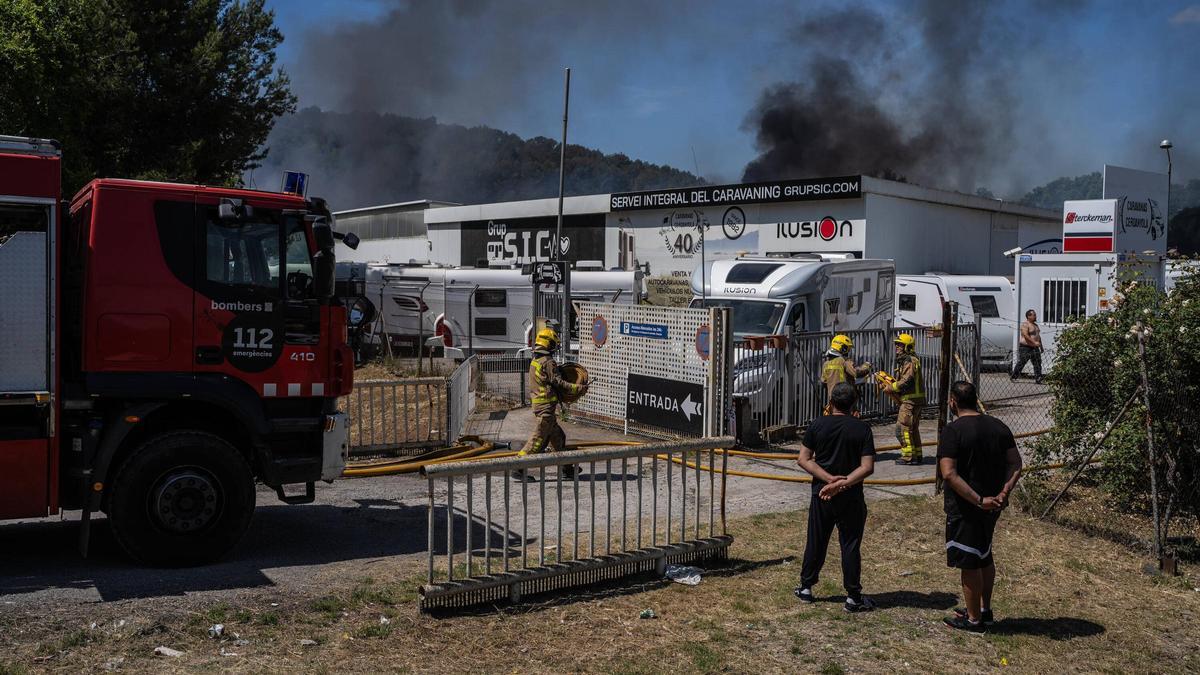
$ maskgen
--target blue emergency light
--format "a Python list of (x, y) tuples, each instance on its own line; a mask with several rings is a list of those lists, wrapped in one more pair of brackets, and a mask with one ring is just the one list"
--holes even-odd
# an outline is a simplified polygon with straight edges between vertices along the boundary
[(283, 178), (282, 193), (296, 195), (306, 197), (307, 186), (309, 175), (304, 173), (293, 171), (285, 171)]

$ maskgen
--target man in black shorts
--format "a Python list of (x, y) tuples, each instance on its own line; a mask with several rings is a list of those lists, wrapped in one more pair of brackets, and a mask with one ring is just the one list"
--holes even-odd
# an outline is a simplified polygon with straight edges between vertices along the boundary
[(941, 436), (937, 454), (940, 472), (946, 484), (945, 497), (947, 566), (960, 568), (965, 608), (955, 610), (955, 616), (943, 619), (950, 628), (982, 633), (994, 621), (991, 604), (995, 575), (992, 542), (995, 525), (1021, 473), (1022, 461), (1012, 433), (1007, 426), (995, 418), (978, 413), (976, 388), (970, 382), (958, 381), (951, 387), (949, 409), (957, 418), (946, 426)]
[(873, 473), (875, 450), (870, 426), (853, 415), (858, 394), (852, 384), (839, 383), (831, 391), (832, 414), (817, 418), (809, 426), (804, 436), (798, 462), (813, 477), (807, 536), (800, 585), (793, 592), (801, 601), (814, 602), (813, 589), (824, 563), (830, 537), (836, 526), (839, 536), (843, 581), (847, 595), (844, 607), (849, 613), (874, 610), (875, 604), (861, 593), (861, 563), (860, 548), (867, 515), (862, 481)]

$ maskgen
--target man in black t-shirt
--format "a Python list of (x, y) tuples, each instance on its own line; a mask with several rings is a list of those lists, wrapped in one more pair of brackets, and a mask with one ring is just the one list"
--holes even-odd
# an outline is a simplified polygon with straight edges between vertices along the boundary
[(858, 395), (852, 384), (840, 383), (833, 388), (830, 398), (833, 410), (831, 415), (819, 417), (810, 424), (804, 436), (798, 462), (812, 477), (812, 493), (808, 517), (808, 530), (800, 584), (793, 592), (801, 601), (812, 602), (816, 599), (812, 592), (824, 563), (829, 541), (834, 528), (838, 530), (841, 555), (843, 582), (847, 595), (844, 607), (848, 612), (870, 611), (876, 605), (861, 594), (860, 572), (861, 566), (860, 548), (867, 515), (862, 481), (873, 473), (875, 448), (870, 427), (853, 414)]
[(941, 474), (947, 485), (945, 496), (947, 566), (960, 568), (965, 608), (954, 611), (956, 616), (944, 618), (944, 622), (952, 628), (980, 633), (994, 621), (991, 604), (995, 575), (992, 542), (995, 525), (1021, 473), (1022, 461), (1012, 431), (996, 418), (980, 414), (977, 409), (977, 391), (971, 383), (959, 380), (951, 387), (949, 409), (957, 418), (945, 427), (940, 438), (937, 457)]

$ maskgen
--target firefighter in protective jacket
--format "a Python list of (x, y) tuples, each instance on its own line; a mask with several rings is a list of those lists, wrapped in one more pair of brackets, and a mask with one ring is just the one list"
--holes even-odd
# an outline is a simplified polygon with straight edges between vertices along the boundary
[(832, 414), (830, 401), (833, 388), (840, 383), (847, 382), (853, 385), (855, 380), (869, 374), (872, 365), (868, 362), (864, 362), (861, 366), (856, 366), (850, 356), (850, 352), (854, 345), (850, 337), (840, 333), (831, 340), (830, 346), (825, 355), (826, 360), (822, 370), (821, 380), (825, 387), (827, 395), (827, 401), (824, 414)]
[(915, 353), (915, 340), (911, 334), (899, 334), (894, 341), (896, 352), (893, 391), (899, 399), (900, 403), (897, 415), (896, 435), (901, 447), (901, 458), (897, 460), (898, 465), (920, 464), (923, 458), (919, 428), (920, 416), (919, 407), (925, 404), (925, 394), (920, 362)]
[[(558, 344), (558, 337), (554, 329), (547, 327), (537, 332), (529, 374), (532, 408), (535, 420), (535, 427), (528, 441), (519, 452), (518, 456), (545, 452), (547, 444), (552, 452), (563, 451), (566, 443), (565, 433), (557, 421), (557, 410), (561, 397), (565, 395), (581, 396), (587, 392), (588, 383), (576, 384), (565, 381), (560, 375), (558, 366), (552, 355)], [(563, 466), (567, 478), (574, 475), (574, 466)], [(513, 477), (524, 481), (524, 471), (516, 470)]]

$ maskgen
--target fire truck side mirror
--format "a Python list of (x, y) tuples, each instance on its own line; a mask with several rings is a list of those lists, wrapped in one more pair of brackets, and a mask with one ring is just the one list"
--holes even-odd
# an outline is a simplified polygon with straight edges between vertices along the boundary
[(335, 237), (341, 239), (344, 244), (352, 250), (357, 250), (360, 240), (358, 236), (351, 232), (343, 234), (335, 233)]
[(230, 220), (237, 221), (253, 217), (253, 207), (244, 203), (239, 199), (224, 198), (220, 200), (218, 207), (218, 215), (221, 220), (226, 221)]

